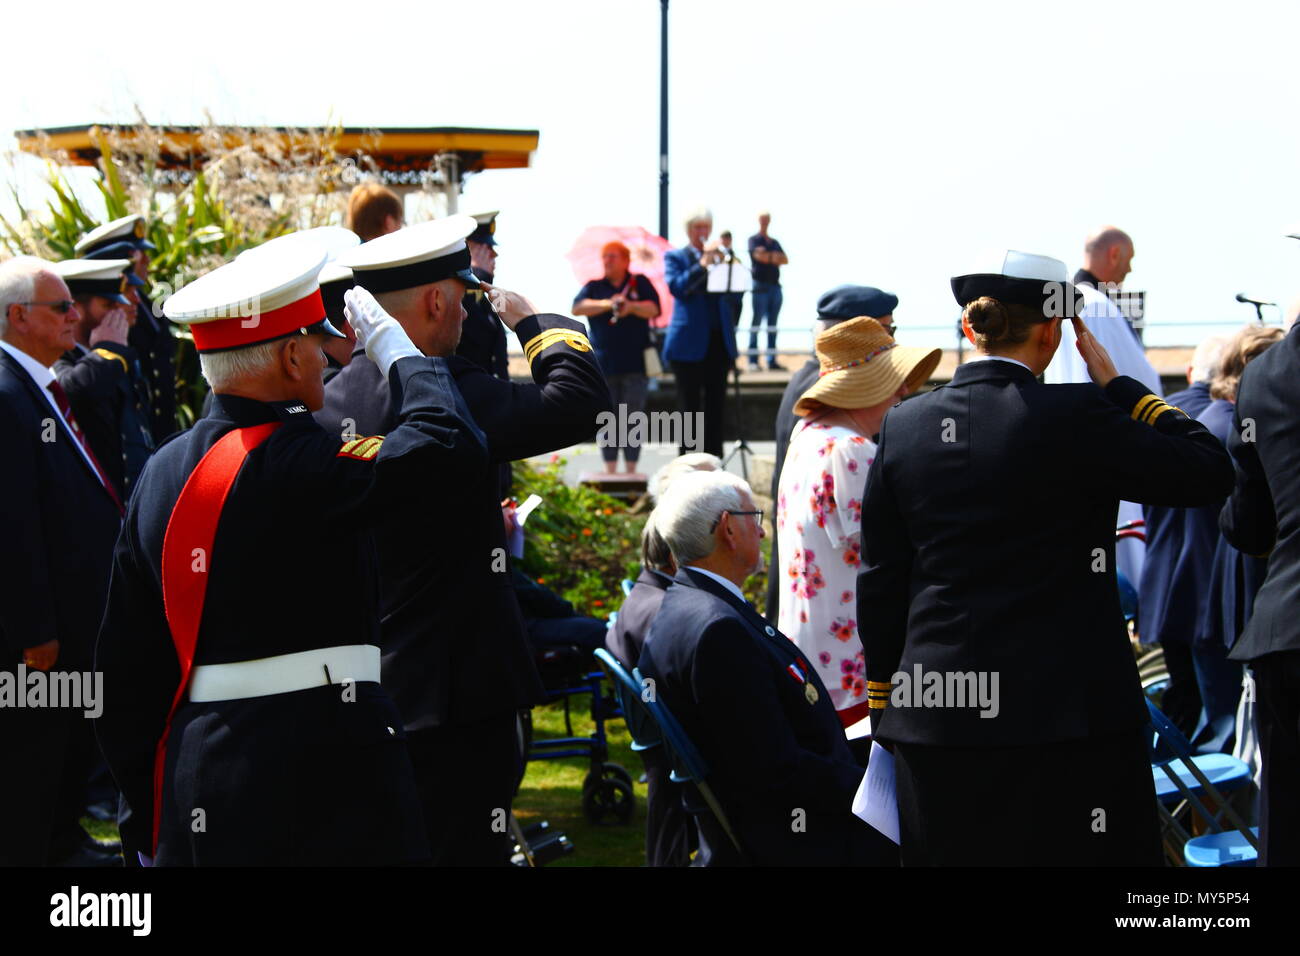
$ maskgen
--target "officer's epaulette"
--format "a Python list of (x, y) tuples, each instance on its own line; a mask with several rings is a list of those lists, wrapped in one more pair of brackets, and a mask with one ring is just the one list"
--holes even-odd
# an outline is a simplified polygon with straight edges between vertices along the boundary
[(125, 371), (129, 372), (129, 367), (125, 358), (119, 354), (104, 348), (95, 348), (92, 353), (106, 359), (117, 361), (121, 363)]
[(371, 460), (378, 454), (384, 440), (384, 436), (368, 436), (351, 440), (342, 445), (336, 456), (361, 460)]
[(1147, 394), (1136, 403), (1131, 413), (1132, 419), (1148, 424), (1154, 424), (1155, 420), (1163, 413), (1171, 411), (1179, 413), (1186, 417), (1186, 413), (1181, 409), (1165, 402), (1159, 397), (1153, 394)]
[(552, 345), (561, 344), (566, 345), (580, 352), (590, 352), (592, 349), (588, 338), (580, 331), (564, 328), (551, 328), (543, 331), (523, 344), (525, 356), (530, 365), (541, 352)]

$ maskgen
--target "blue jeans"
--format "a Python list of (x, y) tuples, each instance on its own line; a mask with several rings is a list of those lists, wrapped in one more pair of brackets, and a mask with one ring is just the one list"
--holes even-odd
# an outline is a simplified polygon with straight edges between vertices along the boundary
[(766, 354), (769, 365), (775, 360), (778, 316), (783, 302), (782, 288), (779, 284), (755, 282), (752, 288), (752, 306), (753, 314), (749, 344), (750, 365), (758, 365), (758, 359), (754, 353), (757, 349), (759, 332), (763, 324), (767, 324), (767, 345)]

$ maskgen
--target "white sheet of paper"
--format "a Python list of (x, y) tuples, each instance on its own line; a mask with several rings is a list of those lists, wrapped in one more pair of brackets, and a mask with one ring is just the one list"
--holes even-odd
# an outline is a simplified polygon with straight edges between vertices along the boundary
[(515, 526), (511, 533), (508, 544), (511, 556), (518, 560), (523, 558), (524, 550), (524, 525), (530, 515), (543, 500), (539, 495), (531, 494), (515, 511)]
[(873, 740), (871, 748), (868, 767), (854, 799), (852, 807), (854, 814), (876, 829), (896, 844), (900, 844), (900, 828), (896, 798), (894, 756)]
[(735, 293), (751, 291), (752, 287), (752, 278), (749, 268), (739, 263), (735, 263), (730, 265), (723, 263), (709, 266), (708, 270), (706, 291), (713, 293), (731, 292)]

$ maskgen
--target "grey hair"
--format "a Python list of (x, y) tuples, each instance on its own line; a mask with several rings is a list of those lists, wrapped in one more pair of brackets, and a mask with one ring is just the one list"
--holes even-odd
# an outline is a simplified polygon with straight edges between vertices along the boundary
[(698, 206), (690, 211), (684, 221), (684, 226), (688, 231), (694, 223), (706, 221), (712, 224), (713, 220), (713, 215), (710, 209), (704, 206)]
[(651, 569), (666, 573), (672, 573), (674, 563), (670, 549), (655, 525), (655, 514), (653, 511), (648, 517), (643, 529), (640, 542), (641, 556), (643, 565)]
[(1221, 335), (1211, 335), (1203, 339), (1196, 348), (1190, 362), (1191, 379), (1193, 383), (1208, 382), (1215, 376), (1221, 362), (1223, 353), (1225, 348), (1231, 340), (1231, 336)]
[(648, 492), (653, 503), (657, 504), (671, 482), (676, 478), (687, 473), (698, 470), (713, 471), (722, 471), (722, 460), (711, 453), (695, 452), (680, 456), (672, 460), (660, 468), (652, 475), (648, 485)]
[(199, 354), (201, 370), (211, 389), (216, 390), (228, 387), (241, 380), (259, 377), (272, 368), (278, 359), (279, 352), (286, 339), (280, 338), (271, 341), (234, 349)]
[(8, 332), (8, 313), (10, 305), (33, 301), (35, 297), (37, 278), (42, 274), (48, 273), (54, 275), (52, 263), (34, 256), (23, 255), (14, 257), (0, 264), (0, 337)]
[(699, 471), (681, 475), (669, 487), (655, 512), (655, 525), (679, 566), (704, 558), (713, 552), (716, 546), (715, 528), (723, 512), (730, 510), (746, 510), (746, 498), (752, 499), (752, 492), (748, 484), (737, 476), (725, 471)]

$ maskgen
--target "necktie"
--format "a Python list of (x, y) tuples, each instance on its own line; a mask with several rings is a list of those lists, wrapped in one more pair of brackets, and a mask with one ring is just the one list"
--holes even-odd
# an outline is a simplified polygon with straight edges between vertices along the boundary
[(57, 406), (85, 454), (93, 466), (103, 486), (112, 498), (120, 513), (124, 512), (122, 502), (92, 450), (77, 422), (65, 391), (56, 378), (50, 382), (47, 387), (54, 397)]

